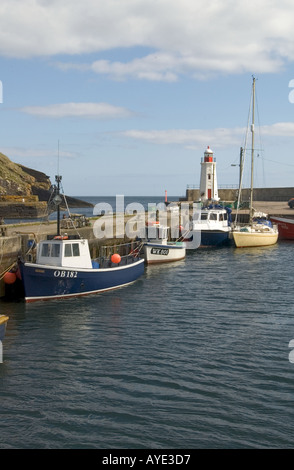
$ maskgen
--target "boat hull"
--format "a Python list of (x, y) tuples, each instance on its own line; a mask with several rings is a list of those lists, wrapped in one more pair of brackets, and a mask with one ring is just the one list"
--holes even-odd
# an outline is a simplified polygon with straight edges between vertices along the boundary
[(3, 341), (3, 340), (5, 336), (7, 323), (9, 319), (9, 317), (4, 315), (0, 315), (0, 342)]
[(185, 244), (181, 243), (172, 245), (167, 244), (167, 245), (152, 243), (144, 243), (144, 255), (146, 264), (154, 264), (172, 262), (181, 260), (185, 258), (186, 254), (186, 249)]
[(125, 286), (137, 280), (144, 273), (144, 259), (135, 259), (127, 265), (108, 268), (90, 269), (84, 269), (64, 268), (53, 266), (39, 265), (31, 263), (25, 263), (20, 265), (25, 297), (26, 302), (74, 297), (82, 296), (101, 292)]
[(278, 227), (279, 235), (279, 239), (285, 239), (294, 240), (294, 219), (286, 218), (274, 217), (270, 217), (271, 221), (277, 225)]
[(233, 231), (232, 233), (235, 244), (237, 248), (252, 247), (257, 247), (274, 245), (278, 239), (278, 232), (249, 232)]
[(221, 231), (215, 230), (217, 231), (209, 230), (201, 230), (201, 238), (200, 247), (214, 247), (218, 246), (229, 245), (231, 241), (229, 236), (230, 232), (228, 231)]

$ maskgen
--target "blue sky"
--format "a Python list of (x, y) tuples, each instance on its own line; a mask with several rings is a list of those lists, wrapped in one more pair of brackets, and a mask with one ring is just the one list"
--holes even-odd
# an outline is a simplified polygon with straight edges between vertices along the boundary
[[(206, 1), (202, 0), (102, 0), (0, 0), (0, 79), (3, 87), (0, 109), (1, 136), (0, 150), (13, 161), (46, 173), (53, 183), (58, 167), (58, 146), (59, 150), (59, 170), (63, 177), (63, 187), (67, 195), (113, 196), (117, 194), (154, 196), (163, 195), (184, 196), (188, 184), (198, 185), (200, 180), (200, 160), (208, 144), (214, 150), (219, 185), (237, 185), (238, 176), (239, 152), (244, 143), (253, 74), (257, 79), (256, 86), (258, 110), (256, 117), (256, 145), (255, 185), (261, 187), (293, 186), (294, 162), (293, 144), (294, 134), (294, 98), (291, 93), (294, 76), (294, 5), (291, 0)], [(245, 162), (244, 181), (246, 187), (249, 183), (249, 152)]]

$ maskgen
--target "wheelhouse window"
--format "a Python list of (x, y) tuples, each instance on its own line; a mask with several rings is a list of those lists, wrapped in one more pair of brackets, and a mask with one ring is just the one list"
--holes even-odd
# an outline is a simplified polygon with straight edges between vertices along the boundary
[(207, 220), (208, 216), (208, 214), (206, 213), (201, 213), (201, 220)]
[(78, 243), (75, 243), (71, 244), (66, 244), (65, 246), (64, 255), (65, 257), (80, 256), (79, 245)]
[(59, 257), (60, 255), (60, 245), (47, 243), (45, 243), (42, 245), (41, 256), (44, 257)]
[(217, 220), (217, 213), (211, 213), (210, 216), (210, 220)]
[(64, 256), (67, 257), (71, 257), (72, 255), (72, 251), (71, 244), (65, 244), (64, 252)]
[(49, 255), (49, 244), (43, 244), (42, 247), (41, 256), (46, 257), (50, 256)]
[(54, 257), (59, 257), (60, 255), (60, 245), (58, 244), (52, 244), (51, 247), (51, 256)]
[(73, 242), (72, 247), (73, 256), (80, 256), (79, 245), (78, 243), (74, 243)]

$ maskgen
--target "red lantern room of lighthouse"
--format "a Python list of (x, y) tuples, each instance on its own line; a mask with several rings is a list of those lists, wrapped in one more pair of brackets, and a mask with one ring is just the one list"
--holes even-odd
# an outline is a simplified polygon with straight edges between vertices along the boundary
[(216, 167), (216, 162), (213, 156), (213, 151), (208, 146), (204, 153), (204, 158), (201, 159), (201, 165), (200, 188), (200, 198), (202, 202), (219, 201), (218, 192), (217, 182)]

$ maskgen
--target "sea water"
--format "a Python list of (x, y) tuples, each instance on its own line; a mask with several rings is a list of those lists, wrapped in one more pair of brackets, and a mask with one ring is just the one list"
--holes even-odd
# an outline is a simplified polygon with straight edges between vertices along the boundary
[(289, 343), (294, 337), (293, 275), (294, 245), (290, 242), (280, 242), (271, 247), (239, 249), (233, 247), (188, 251), (185, 259), (176, 263), (146, 267), (144, 275), (132, 285), (113, 291), (81, 298), (28, 304), (0, 302), (1, 313), (9, 316), (3, 347), (3, 362), (0, 366), (0, 448), (129, 449), (292, 448), (294, 440), (294, 370)]

